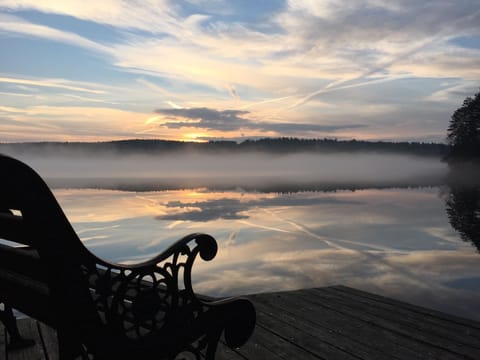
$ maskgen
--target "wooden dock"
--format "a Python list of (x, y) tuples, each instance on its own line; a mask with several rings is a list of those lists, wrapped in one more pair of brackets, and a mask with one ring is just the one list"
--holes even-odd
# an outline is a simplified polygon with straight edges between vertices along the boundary
[[(334, 286), (322, 288), (252, 295), (247, 297), (253, 301), (257, 311), (257, 327), (250, 341), (240, 349), (231, 350), (220, 344), (216, 358), (233, 360), (248, 359), (382, 359), (480, 359), (480, 322), (464, 319), (342, 286)], [(30, 319), (25, 319), (18, 322), (22, 332), (27, 336), (36, 338), (36, 345), (31, 348), (6, 352), (5, 347), (6, 338), (4, 330), (0, 325), (0, 360), (39, 359), (53, 360), (58, 358), (56, 351), (56, 335), (51, 329)]]

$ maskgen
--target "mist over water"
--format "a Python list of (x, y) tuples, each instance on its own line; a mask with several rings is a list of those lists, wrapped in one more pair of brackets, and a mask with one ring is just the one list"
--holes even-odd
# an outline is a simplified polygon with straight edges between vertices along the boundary
[(115, 156), (117, 155), (79, 156), (70, 157), (62, 155), (40, 156), (22, 154), (17, 157), (31, 166), (54, 186), (70, 186), (100, 187), (108, 185), (109, 181), (122, 179), (123, 184), (139, 184), (150, 181), (186, 187), (205, 186), (211, 185), (220, 186), (250, 186), (266, 184), (296, 183), (300, 184), (315, 183), (383, 185), (392, 185), (399, 184), (414, 185), (437, 184), (443, 180), (447, 172), (447, 166), (437, 158), (386, 154), (294, 154), (275, 156), (263, 153), (237, 154), (228, 154), (222, 153), (217, 155), (188, 153), (168, 156), (134, 155)]

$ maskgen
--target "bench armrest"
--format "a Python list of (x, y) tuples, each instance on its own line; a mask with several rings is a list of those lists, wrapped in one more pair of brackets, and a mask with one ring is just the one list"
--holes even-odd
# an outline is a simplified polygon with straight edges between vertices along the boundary
[(208, 354), (214, 352), (220, 336), (224, 332), (227, 345), (234, 347), (242, 345), (249, 337), (253, 331), (255, 320), (255, 311), (252, 304), (247, 299), (227, 299), (219, 301), (211, 301), (194, 293), (191, 280), (191, 269), (198, 254), (205, 261), (213, 260), (217, 251), (217, 244), (214, 238), (206, 234), (191, 234), (179, 240), (165, 251), (151, 259), (141, 263), (130, 265), (113, 264), (97, 258), (94, 264), (80, 266), (90, 286), (91, 296), (100, 315), (101, 321), (114, 332), (123, 334), (125, 345), (139, 343), (143, 345), (134, 351), (158, 351), (176, 353), (186, 344), (197, 344), (187, 351), (195, 353), (206, 350)]
[(124, 280), (132, 281), (135, 279), (145, 281), (150, 285), (158, 282), (171, 291), (176, 292), (180, 290), (184, 290), (197, 301), (192, 286), (191, 277), (191, 273), (194, 262), (198, 254), (205, 261), (210, 261), (216, 256), (217, 250), (217, 244), (215, 239), (210, 235), (199, 233), (194, 233), (184, 237), (176, 242), (164, 251), (156, 256), (146, 261), (134, 264), (120, 264), (106, 261), (91, 254), (96, 264), (96, 268), (99, 269), (98, 275), (101, 274), (116, 277), (120, 276)]

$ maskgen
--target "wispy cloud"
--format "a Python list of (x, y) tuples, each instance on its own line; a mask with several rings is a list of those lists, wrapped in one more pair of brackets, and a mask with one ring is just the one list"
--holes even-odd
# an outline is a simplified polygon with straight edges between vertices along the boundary
[(16, 93), (14, 92), (0, 92), (0, 95), (10, 96), (15, 97), (15, 96), (22, 97), (28, 97), (34, 96), (36, 95), (32, 94)]
[(0, 3), (0, 7), (12, 10), (21, 10), (28, 9), (35, 10), (45, 13), (50, 13), (69, 16), (80, 19), (127, 29), (138, 29), (153, 32), (164, 32), (166, 28), (172, 28), (178, 18), (170, 7), (170, 2), (165, 0), (147, 1), (143, 2), (122, 0), (103, 1), (99, 2), (91, 1), (83, 1), (82, 3), (68, 2), (41, 2), (33, 0), (24, 0), (20, 1), (12, 0), (4, 0)]
[(247, 104), (240, 107), (240, 109), (245, 109), (253, 107), (264, 104), (266, 104), (274, 102), (281, 102), (288, 99), (290, 99), (294, 96), (283, 96), (285, 97), (271, 98), (273, 99), (262, 100)]
[(232, 97), (232, 98), (237, 99), (239, 98), (239, 96), (235, 87), (233, 84), (228, 84), (226, 85), (227, 89)]
[[(69, 140), (81, 137), (86, 140), (93, 140), (127, 138), (131, 138), (134, 133), (145, 129), (145, 120), (151, 114), (145, 113), (138, 113), (107, 107), (65, 106), (33, 106), (24, 108), (0, 106), (0, 116), (8, 114), (9, 123), (2, 127), (2, 136), (11, 133), (20, 139), (22, 136), (17, 131), (21, 126), (26, 133), (32, 133), (32, 139), (24, 133), (23, 137), (31, 141), (36, 136), (41, 136), (43, 140)], [(46, 131), (38, 131), (38, 127), (44, 128)]]
[(85, 87), (90, 85), (79, 82), (75, 82), (64, 79), (28, 79), (18, 78), (4, 77), (0, 77), (0, 83), (9, 83), (14, 84), (29, 85), (39, 87), (45, 87), (63, 89), (79, 92), (83, 92), (95, 94), (104, 94), (107, 92), (105, 90), (95, 89), (94, 86), (90, 87)]
[(455, 81), (451, 83), (448, 82), (444, 84), (444, 88), (435, 92), (432, 94), (424, 98), (424, 100), (438, 102), (450, 102), (454, 101), (459, 97), (465, 98), (466, 97), (471, 96), (478, 91), (479, 84), (475, 82), (460, 82)]
[(110, 53), (110, 49), (106, 46), (100, 44), (71, 32), (55, 29), (55, 28), (32, 23), (16, 16), (6, 15), (0, 13), (0, 32), (13, 33), (31, 37), (48, 39), (73, 45), (99, 52), (107, 54)]

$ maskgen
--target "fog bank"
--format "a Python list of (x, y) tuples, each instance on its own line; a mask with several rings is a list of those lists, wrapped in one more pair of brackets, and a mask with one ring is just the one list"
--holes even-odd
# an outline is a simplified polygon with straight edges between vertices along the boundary
[(17, 157), (31, 166), (44, 178), (54, 184), (80, 186), (83, 180), (86, 187), (89, 180), (95, 179), (105, 185), (114, 179), (121, 179), (132, 183), (159, 182), (177, 184), (183, 186), (208, 186), (208, 184), (241, 186), (243, 182), (247, 185), (272, 183), (362, 183), (369, 184), (431, 182), (436, 184), (444, 178), (447, 172), (447, 166), (438, 159), (414, 156), (371, 154), (293, 154), (281, 156), (273, 156), (262, 153), (243, 155), (230, 155), (183, 154), (170, 157), (158, 157), (145, 155), (81, 157), (21, 155)]

